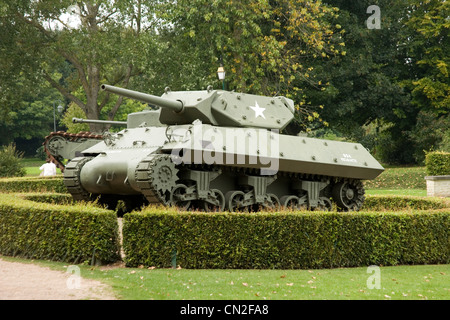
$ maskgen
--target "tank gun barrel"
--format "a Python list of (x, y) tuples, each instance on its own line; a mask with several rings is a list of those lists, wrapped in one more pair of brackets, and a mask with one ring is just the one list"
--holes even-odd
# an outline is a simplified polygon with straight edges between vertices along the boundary
[(133, 99), (158, 106), (164, 108), (170, 109), (176, 112), (179, 112), (183, 110), (183, 103), (178, 100), (173, 100), (167, 99), (152, 95), (131, 90), (113, 86), (104, 84), (102, 84), (101, 87), (102, 90), (113, 93)]
[(99, 120), (92, 120), (88, 119), (76, 118), (75, 117), (71, 119), (73, 123), (96, 123), (101, 124), (120, 125), (127, 125), (127, 122), (125, 121), (117, 121)]

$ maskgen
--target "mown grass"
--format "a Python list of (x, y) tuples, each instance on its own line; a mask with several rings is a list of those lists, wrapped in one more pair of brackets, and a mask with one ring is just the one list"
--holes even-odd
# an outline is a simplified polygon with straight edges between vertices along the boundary
[(364, 193), (367, 195), (389, 195), (410, 196), (414, 196), (423, 197), (427, 196), (427, 192), (426, 190), (418, 189), (369, 189)]
[[(81, 277), (98, 280), (111, 286), (119, 299), (124, 300), (237, 300), (351, 300), (447, 300), (450, 296), (450, 265), (426, 265), (383, 267), (376, 269), (372, 267), (301, 270), (207, 270), (124, 268), (116, 266), (94, 267), (79, 265)], [(66, 272), (68, 265), (60, 262), (34, 261), (38, 265), (47, 266), (55, 270)], [(2, 259), (19, 262), (30, 262), (30, 260), (2, 257)]]

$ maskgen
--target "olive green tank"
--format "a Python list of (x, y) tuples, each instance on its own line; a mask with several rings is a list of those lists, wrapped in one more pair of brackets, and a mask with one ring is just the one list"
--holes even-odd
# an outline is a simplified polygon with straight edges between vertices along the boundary
[(210, 211), (258, 210), (262, 208), (286, 207), (295, 209), (328, 210), (335, 204), (340, 211), (360, 210), (364, 201), (364, 189), (362, 181), (376, 178), (384, 169), (377, 161), (361, 144), (310, 138), (296, 135), (284, 134), (293, 120), (295, 110), (293, 101), (285, 97), (271, 97), (217, 90), (210, 87), (204, 91), (172, 91), (167, 88), (162, 96), (156, 96), (102, 84), (103, 90), (147, 103), (159, 110), (128, 114), (127, 129), (114, 133), (106, 133), (100, 142), (83, 150), (80, 155), (67, 164), (64, 174), (64, 183), (76, 201), (97, 198), (113, 207), (120, 199), (130, 208), (148, 204), (158, 204)]

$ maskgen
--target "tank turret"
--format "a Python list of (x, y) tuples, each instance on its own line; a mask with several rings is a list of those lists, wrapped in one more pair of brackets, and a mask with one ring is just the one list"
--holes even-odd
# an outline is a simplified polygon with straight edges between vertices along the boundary
[(231, 92), (219, 90), (214, 90), (210, 87), (204, 91), (172, 91), (167, 87), (165, 92), (161, 97), (121, 88), (108, 85), (101, 85), (102, 90), (120, 95), (154, 105), (161, 108), (160, 122), (169, 125), (175, 125), (189, 124), (198, 119), (203, 123), (220, 126), (243, 127), (274, 129), (282, 130), (294, 119), (294, 104), (292, 100), (285, 97), (268, 97), (242, 93)]

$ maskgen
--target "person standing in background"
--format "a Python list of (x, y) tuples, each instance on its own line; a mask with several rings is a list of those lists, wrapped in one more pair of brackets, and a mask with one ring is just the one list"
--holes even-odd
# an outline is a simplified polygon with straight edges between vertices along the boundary
[(44, 164), (39, 168), (41, 171), (40, 177), (41, 176), (52, 176), (56, 175), (56, 165), (49, 159), (47, 159), (45, 164)]

